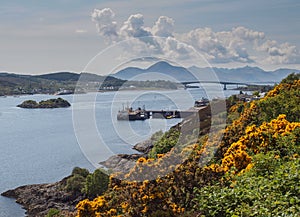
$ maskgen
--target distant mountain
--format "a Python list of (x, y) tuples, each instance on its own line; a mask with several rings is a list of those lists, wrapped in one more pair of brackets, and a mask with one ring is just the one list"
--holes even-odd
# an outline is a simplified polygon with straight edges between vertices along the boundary
[[(161, 73), (167, 76), (169, 76), (176, 79), (180, 81), (183, 81), (187, 79), (191, 80), (195, 80), (195, 78), (186, 68), (177, 66), (174, 66), (164, 61), (161, 61), (156, 63), (145, 69), (143, 69), (136, 67), (129, 67), (122, 70), (113, 75), (111, 76), (113, 76), (120, 79), (129, 80), (157, 80), (160, 78), (148, 77), (147, 78), (147, 74), (154, 73), (154, 72), (159, 73)], [(139, 75), (143, 75), (140, 78)]]
[[(162, 61), (156, 63), (145, 69), (140, 68), (136, 67), (129, 67), (121, 70), (113, 75), (111, 75), (115, 77), (120, 79), (131, 80), (147, 80), (145, 79), (153, 80), (157, 80), (160, 78), (150, 78), (146, 75), (155, 72), (160, 73), (171, 77), (181, 82), (186, 81), (191, 81), (198, 80), (209, 81), (217, 79), (213, 76), (214, 72), (219, 81), (244, 82), (279, 82), (285, 77), (289, 74), (293, 72), (299, 73), (300, 70), (286, 69), (278, 69), (274, 71), (264, 71), (262, 68), (246, 66), (241, 68), (215, 68), (217, 67), (209, 68), (201, 68), (194, 66), (187, 68), (172, 65), (166, 62)], [(196, 74), (197, 79), (194, 78)]]

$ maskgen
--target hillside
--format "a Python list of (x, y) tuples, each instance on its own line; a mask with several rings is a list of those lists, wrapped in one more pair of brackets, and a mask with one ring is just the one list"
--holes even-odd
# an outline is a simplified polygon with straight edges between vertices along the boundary
[[(134, 168), (127, 174), (116, 174), (110, 176), (110, 182), (105, 193), (99, 193), (97, 197), (84, 200), (79, 203), (77, 207), (79, 217), (102, 216), (252, 216), (297, 216), (300, 211), (300, 190), (299, 186), (300, 152), (300, 110), (299, 106), (300, 74), (290, 76), (268, 93), (266, 97), (258, 101), (247, 103), (236, 101), (232, 99), (230, 103), (228, 124), (224, 132), (219, 130), (215, 135), (224, 133), (221, 142), (207, 140), (207, 136), (201, 134), (196, 142), (190, 141), (189, 137), (180, 139), (179, 145), (175, 146), (178, 135), (175, 128), (172, 132), (168, 132), (155, 143), (156, 153), (155, 158), (143, 157), (138, 159)], [(167, 168), (171, 170), (164, 176), (159, 176), (152, 180), (152, 175)], [(187, 155), (187, 160), (177, 165), (177, 160)], [(210, 159), (205, 166), (198, 163), (203, 161), (207, 156)], [(145, 180), (141, 182), (134, 181), (142, 176)], [(169, 145), (170, 149), (161, 149), (162, 145)]]
[(80, 74), (78, 74), (70, 72), (55, 72), (57, 73), (52, 73), (41, 75), (32, 76), (35, 77), (49, 80), (62, 81), (78, 81), (78, 80), (80, 76)]
[(83, 72), (79, 74), (70, 72), (55, 72), (57, 73), (52, 73), (40, 75), (24, 75), (8, 73), (0, 73), (0, 96), (10, 95), (31, 94), (53, 94), (61, 91), (66, 90), (72, 94), (77, 86), (77, 91), (81, 93), (98, 90), (104, 91), (119, 90), (120, 88), (125, 89), (138, 89), (142, 88), (157, 89), (177, 89), (178, 85), (169, 81), (158, 80), (156, 81), (128, 81), (120, 79), (110, 76), (101, 76), (91, 73)]
[(53, 73), (35, 76), (31, 75), (24, 75), (8, 73), (0, 73), (0, 95), (9, 95), (30, 94), (53, 94), (58, 91), (62, 89), (74, 90), (77, 81), (79, 77), (79, 74), (67, 72), (59, 72), (57, 73)]

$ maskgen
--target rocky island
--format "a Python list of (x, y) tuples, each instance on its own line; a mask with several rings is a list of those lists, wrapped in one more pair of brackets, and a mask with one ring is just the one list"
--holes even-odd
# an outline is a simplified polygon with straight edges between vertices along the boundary
[(68, 101), (61, 98), (56, 98), (58, 99), (53, 99), (45, 100), (45, 101), (43, 100), (39, 102), (37, 102), (33, 100), (27, 100), (22, 103), (16, 106), (18, 107), (25, 108), (29, 108), (33, 109), (38, 108), (61, 108), (70, 107), (71, 105)]

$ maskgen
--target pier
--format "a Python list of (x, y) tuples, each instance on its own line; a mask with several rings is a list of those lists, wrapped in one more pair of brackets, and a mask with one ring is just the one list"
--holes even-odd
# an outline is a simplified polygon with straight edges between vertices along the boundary
[(127, 109), (125, 109), (121, 111), (119, 111), (117, 116), (117, 120), (127, 120), (131, 121), (136, 120), (145, 120), (150, 118), (157, 119), (165, 119), (182, 118), (186, 118), (194, 114), (198, 114), (197, 113), (199, 110), (198, 109), (194, 110), (185, 110), (181, 111), (177, 110), (147, 110), (139, 108), (135, 110), (131, 108)]
[(172, 110), (148, 110), (146, 111), (148, 115), (148, 116), (153, 118), (154, 119), (164, 119), (181, 118), (185, 118), (192, 115), (197, 113), (197, 110), (188, 110), (184, 111)]

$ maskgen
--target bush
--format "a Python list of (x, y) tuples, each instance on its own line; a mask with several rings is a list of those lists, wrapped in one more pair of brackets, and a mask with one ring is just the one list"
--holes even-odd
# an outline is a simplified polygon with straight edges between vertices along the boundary
[(72, 172), (72, 175), (77, 175), (81, 176), (85, 178), (90, 174), (88, 170), (83, 168), (75, 167)]
[(72, 176), (67, 180), (66, 190), (69, 192), (71, 192), (75, 194), (79, 194), (82, 193), (82, 189), (84, 188), (86, 180), (85, 178), (77, 174), (76, 174)]
[(171, 129), (160, 137), (160, 139), (154, 143), (154, 147), (152, 149), (149, 153), (149, 157), (152, 158), (156, 158), (157, 156), (157, 154), (163, 154), (168, 152), (177, 144), (179, 139), (180, 133), (178, 129)]
[[(300, 160), (297, 159), (285, 162), (275, 158), (273, 154), (255, 156), (254, 160), (255, 164), (252, 170), (237, 177), (237, 180), (233, 182), (230, 186), (222, 186), (221, 184), (217, 184), (200, 188), (195, 188), (194, 210), (206, 216), (297, 216), (300, 211), (300, 197), (299, 199), (300, 189), (299, 185), (300, 177), (299, 171), (300, 167)], [(270, 170), (267, 172), (265, 168), (264, 169), (265, 164)]]
[(109, 177), (105, 172), (103, 169), (97, 169), (93, 174), (89, 174), (86, 179), (84, 190), (84, 193), (90, 198), (94, 198), (101, 195), (108, 189), (109, 181)]

